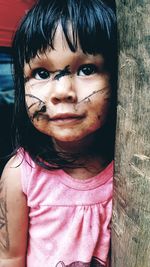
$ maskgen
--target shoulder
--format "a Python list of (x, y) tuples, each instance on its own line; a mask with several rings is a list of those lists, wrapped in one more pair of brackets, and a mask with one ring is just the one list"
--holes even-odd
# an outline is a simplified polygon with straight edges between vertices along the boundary
[(20, 165), (21, 159), (16, 155), (14, 156), (9, 160), (4, 168), (1, 179), (1, 182), (6, 184), (8, 183), (9, 185), (14, 184), (15, 186), (15, 181), (17, 184), (17, 180), (19, 182), (21, 174)]
[[(0, 180), (0, 195), (7, 203), (7, 207), (11, 207), (14, 213), (13, 206), (13, 205), (17, 207), (18, 206), (22, 207), (23, 206), (26, 204), (26, 197), (23, 192), (22, 188), (21, 177), (21, 169), (20, 171), (21, 166), (20, 164), (20, 160), (18, 156), (15, 156), (11, 158), (6, 165), (3, 171), (2, 176)], [(10, 209), (9, 212), (10, 214)]]
[(19, 195), (21, 198), (22, 194), (21, 176), (21, 174), (19, 162), (19, 158), (16, 156), (15, 156), (11, 158), (6, 165), (3, 171), (0, 182), (0, 188), (1, 194), (3, 191), (3, 195), (4, 194), (11, 198), (14, 198), (14, 201)]
[[(20, 161), (18, 157), (14, 156), (9, 160), (4, 169), (0, 182), (0, 216), (3, 223), (0, 230), (0, 236), (2, 233), (2, 239), (0, 243), (0, 257), (11, 258), (13, 254), (13, 258), (18, 257), (24, 258), (26, 246), (26, 241), (23, 244), (23, 240), (26, 240), (28, 220), (28, 210), (26, 198), (22, 190), (20, 174), (20, 167), (19, 163)], [(17, 230), (21, 228), (21, 231)]]
[(28, 187), (28, 182), (33, 174), (33, 168), (34, 170), (37, 168), (34, 168), (35, 166), (34, 162), (31, 159), (28, 154), (23, 151), (18, 151), (18, 153), (9, 160), (4, 169), (2, 175), (1, 180), (1, 184), (5, 185), (6, 188), (7, 186), (7, 191), (9, 188), (25, 193), (26, 195), (27, 185)]

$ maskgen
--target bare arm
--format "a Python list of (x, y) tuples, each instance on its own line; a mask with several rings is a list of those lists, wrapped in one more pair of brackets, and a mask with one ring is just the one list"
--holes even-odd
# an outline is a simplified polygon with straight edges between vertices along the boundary
[(26, 250), (27, 246), (28, 218), (28, 208), (26, 202), (26, 198), (21, 189), (20, 167), (13, 167), (18, 165), (18, 161), (17, 158), (12, 158), (8, 163), (5, 168), (0, 181), (0, 267), (26, 267)]

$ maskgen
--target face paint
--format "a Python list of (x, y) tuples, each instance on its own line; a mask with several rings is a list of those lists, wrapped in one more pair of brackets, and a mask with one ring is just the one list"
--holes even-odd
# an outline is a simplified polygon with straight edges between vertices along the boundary
[[(39, 120), (40, 117), (43, 118), (43, 114), (47, 112), (48, 111), (50, 112), (47, 107), (45, 102), (37, 97), (31, 94), (26, 94), (26, 96), (37, 100), (37, 102), (32, 103), (28, 108), (27, 106), (28, 112), (35, 104), (36, 106), (38, 102), (38, 110), (36, 110), (30, 118), (33, 121), (35, 119)], [(74, 107), (74, 109), (77, 113), (78, 109), (78, 105), (85, 104), (83, 105), (88, 104), (92, 101), (91, 99), (94, 95), (99, 93), (103, 94), (107, 89), (107, 87), (105, 87), (96, 91), (94, 91), (89, 95), (75, 104)], [(68, 72), (62, 72), (66, 70), (67, 70), (68, 65), (61, 73), (60, 71), (61, 77), (60, 75), (59, 80), (62, 76), (66, 75), (70, 75), (66, 73)], [(100, 120), (101, 115), (98, 115), (98, 119)], [(110, 97), (106, 98), (104, 99), (110, 99), (108, 98)], [(58, 80), (58, 77), (57, 78)], [(45, 120), (45, 117), (44, 118)]]
[(83, 102), (91, 102), (91, 99), (90, 98), (96, 94), (101, 92), (102, 95), (106, 89), (107, 91), (108, 87), (105, 87), (96, 91), (94, 91), (86, 97), (77, 103), (77, 105), (78, 105)]
[(29, 97), (37, 100), (37, 102), (32, 103), (28, 108), (28, 110), (33, 106), (37, 104), (38, 101), (39, 105), (42, 103), (45, 104), (45, 102), (37, 97), (31, 94), (25, 94), (26, 97)]
[(36, 129), (60, 142), (73, 142), (78, 141), (93, 133), (98, 129), (102, 127), (105, 122), (110, 102), (111, 91), (110, 80), (110, 75), (104, 70), (104, 59), (102, 55), (98, 55), (84, 54), (82, 50), (72, 52), (65, 41), (62, 37), (62, 31), (58, 26), (55, 36), (54, 45), (55, 49), (51, 49), (30, 61), (29, 64), (25, 64), (25, 75), (27, 78), (27, 82), (25, 86), (26, 100), (28, 113)]
[(44, 115), (42, 114), (46, 112), (46, 107), (47, 106), (43, 105), (40, 110), (34, 112), (33, 115), (32, 119), (33, 121), (36, 117), (37, 120), (39, 120), (40, 116)]
[(30, 109), (33, 108), (33, 107), (38, 105), (37, 111), (36, 109), (31, 117), (30, 115), (31, 122), (32, 120), (32, 123), (35, 118), (36, 118), (38, 121), (41, 114), (46, 112), (47, 109), (46, 108), (45, 102), (37, 97), (31, 94), (25, 94), (25, 96), (30, 98), (33, 99), (38, 100), (35, 102), (30, 104), (32, 105), (28, 106), (27, 105), (26, 103), (26, 107), (29, 115), (30, 111)]
[(71, 73), (69, 69), (71, 67), (69, 65), (67, 66), (62, 70), (57, 71), (60, 73), (56, 74), (56, 77), (55, 75), (54, 80), (58, 80), (57, 81), (64, 76), (70, 75)]

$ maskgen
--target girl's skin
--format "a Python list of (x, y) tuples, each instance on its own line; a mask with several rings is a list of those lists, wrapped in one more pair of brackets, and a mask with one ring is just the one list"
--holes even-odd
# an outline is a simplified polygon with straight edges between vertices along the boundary
[[(40, 131), (51, 137), (57, 150), (72, 152), (82, 151), (86, 148), (92, 146), (94, 139), (94, 134), (97, 129), (101, 128), (105, 121), (109, 106), (111, 91), (109, 74), (105, 71), (104, 64), (104, 58), (100, 55), (91, 55), (85, 54), (79, 49), (74, 53), (69, 49), (62, 32), (61, 27), (58, 27), (55, 38), (54, 44), (55, 50), (49, 50), (33, 59), (24, 67), (25, 77), (25, 92), (26, 104), (29, 116), (34, 126)], [(6, 166), (2, 176), (2, 182), (0, 188), (1, 195), (0, 199), (1, 219), (2, 220), (0, 232), (0, 267), (25, 267), (28, 226), (28, 209), (25, 196), (22, 192), (20, 178), (20, 159), (15, 157), (10, 160)], [(86, 179), (99, 172), (103, 169), (102, 161), (97, 157), (89, 159), (89, 155), (87, 155), (87, 163), (88, 167), (93, 167), (94, 171), (86, 168), (79, 168), (66, 170), (73, 177), (80, 179)]]
[[(111, 90), (109, 80), (109, 75), (104, 69), (104, 58), (100, 55), (93, 56), (93, 55), (84, 54), (80, 49), (75, 53), (70, 50), (65, 40), (60, 26), (56, 32), (54, 46), (56, 50), (47, 50), (45, 54), (41, 54), (26, 64), (24, 69), (26, 82), (25, 88), (26, 102), (28, 113), (34, 125), (38, 130), (47, 135), (51, 136), (54, 143), (57, 149), (70, 152), (82, 151), (85, 147), (92, 145), (95, 131), (103, 126), (107, 114), (109, 103)], [(97, 165), (98, 163), (97, 169), (94, 163), (97, 173), (101, 168), (100, 163), (98, 158)], [(85, 178), (89, 177), (88, 173)]]

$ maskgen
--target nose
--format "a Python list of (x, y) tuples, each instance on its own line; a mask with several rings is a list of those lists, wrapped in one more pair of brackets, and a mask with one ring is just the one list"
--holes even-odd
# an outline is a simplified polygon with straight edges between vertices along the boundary
[(64, 76), (66, 77), (62, 77), (60, 80), (56, 80), (52, 90), (51, 97), (51, 101), (54, 105), (62, 102), (67, 103), (76, 103), (77, 101), (77, 94), (74, 84), (73, 86), (72, 78), (68, 76)]

